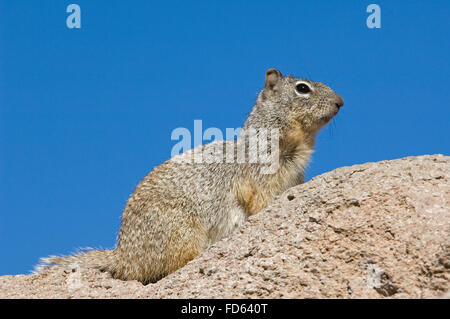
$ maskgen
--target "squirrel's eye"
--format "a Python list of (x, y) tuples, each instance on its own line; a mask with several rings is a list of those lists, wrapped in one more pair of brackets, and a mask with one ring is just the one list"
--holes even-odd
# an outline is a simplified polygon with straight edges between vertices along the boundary
[(311, 90), (309, 86), (307, 84), (303, 83), (300, 83), (296, 85), (296, 91), (301, 94), (306, 94), (310, 92), (311, 92)]

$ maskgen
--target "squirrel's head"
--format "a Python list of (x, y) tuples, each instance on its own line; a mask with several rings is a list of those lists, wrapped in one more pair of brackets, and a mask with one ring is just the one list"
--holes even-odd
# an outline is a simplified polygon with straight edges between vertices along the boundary
[(246, 126), (263, 126), (267, 127), (284, 126), (293, 121), (299, 122), (304, 132), (315, 134), (325, 125), (337, 114), (344, 103), (343, 98), (332, 90), (332, 89), (320, 82), (316, 82), (291, 76), (284, 76), (276, 69), (270, 69), (266, 71), (264, 89), (259, 93), (256, 105), (252, 111), (245, 125)]

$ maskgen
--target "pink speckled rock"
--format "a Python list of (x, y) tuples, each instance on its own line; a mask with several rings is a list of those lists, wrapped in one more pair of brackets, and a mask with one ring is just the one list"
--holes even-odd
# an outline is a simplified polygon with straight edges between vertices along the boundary
[(288, 190), (267, 208), (255, 216), (232, 237), (219, 242), (183, 268), (156, 283), (145, 286), (135, 281), (126, 282), (113, 279), (106, 273), (87, 269), (66, 269), (55, 267), (30, 275), (0, 276), (0, 298), (387, 298), (421, 298), (440, 297), (449, 298), (450, 256), (450, 156), (434, 155), (399, 159), (340, 168), (317, 177), (306, 183)]

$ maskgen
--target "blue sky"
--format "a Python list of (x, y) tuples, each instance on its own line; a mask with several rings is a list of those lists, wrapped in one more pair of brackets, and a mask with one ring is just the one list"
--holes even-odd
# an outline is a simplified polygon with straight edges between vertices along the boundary
[[(174, 141), (169, 138), (175, 127), (193, 128), (194, 119), (201, 119), (204, 127), (241, 127), (254, 102), (258, 91), (263, 87), (265, 69), (276, 66), (281, 72), (326, 83), (345, 98), (345, 105), (334, 121), (319, 134), (314, 156), (307, 174), (309, 178), (341, 166), (423, 154), (450, 153), (449, 130), (449, 29), (450, 1), (181, 1), (55, 1), (0, 0), (0, 274), (27, 273), (38, 261), (39, 257), (73, 252), (77, 247), (113, 247), (120, 224), (120, 216), (125, 203), (137, 184), (151, 169), (169, 158)], [(66, 6), (76, 2), (81, 8), (82, 29), (67, 29), (66, 24)], [(368, 29), (366, 7), (374, 2), (381, 6), (381, 29)]]

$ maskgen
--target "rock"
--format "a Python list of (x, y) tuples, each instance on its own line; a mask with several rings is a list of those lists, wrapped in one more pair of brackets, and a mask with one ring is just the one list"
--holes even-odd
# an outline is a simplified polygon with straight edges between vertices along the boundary
[(263, 211), (249, 219), (248, 223), (232, 236), (219, 242), (181, 269), (156, 283), (145, 286), (135, 281), (121, 281), (110, 278), (109, 274), (93, 270), (77, 268), (69, 271), (58, 267), (53, 267), (31, 275), (0, 276), (0, 298), (431, 298), (436, 297), (449, 298), (450, 260), (450, 157), (439, 155), (406, 158), (340, 168), (314, 178), (308, 182), (288, 190)]

